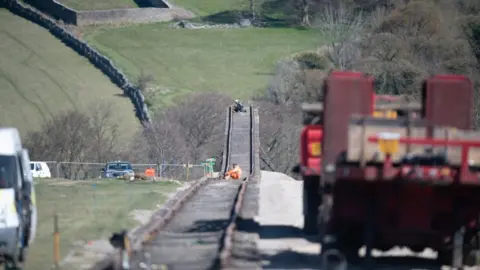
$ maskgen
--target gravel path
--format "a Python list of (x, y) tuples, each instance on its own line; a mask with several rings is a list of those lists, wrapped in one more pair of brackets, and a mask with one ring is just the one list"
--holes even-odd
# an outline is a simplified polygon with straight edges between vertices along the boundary
[[(301, 230), (303, 225), (302, 206), (302, 195), (303, 181), (297, 181), (282, 173), (263, 171), (260, 183), (259, 215), (255, 219), (260, 225), (260, 239), (258, 243), (258, 248), (262, 258), (263, 269), (320, 269), (321, 263), (318, 256), (320, 245), (308, 240)], [(395, 248), (388, 252), (384, 253), (374, 250), (373, 256), (387, 256), (391, 258), (376, 258), (377, 269), (401, 270), (412, 269), (441, 269), (424, 258), (433, 258), (437, 255), (431, 250), (427, 250), (420, 254), (416, 254), (405, 248)], [(349, 264), (348, 270), (356, 270), (362, 268)], [(364, 249), (360, 249), (360, 254), (364, 253)], [(409, 258), (403, 256), (415, 256)]]
[(300, 229), (303, 227), (302, 204), (302, 194), (303, 182), (295, 180), (284, 174), (274, 172), (262, 171), (262, 176), (260, 183), (260, 195), (259, 216), (255, 219), (260, 225), (260, 239), (258, 244), (258, 248), (262, 258), (263, 269), (316, 269), (319, 263), (318, 259), (319, 245), (315, 243), (308, 241)]

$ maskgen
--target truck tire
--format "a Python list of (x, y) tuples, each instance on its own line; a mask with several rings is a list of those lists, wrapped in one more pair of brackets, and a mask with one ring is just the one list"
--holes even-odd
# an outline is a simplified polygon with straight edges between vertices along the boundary
[(304, 225), (303, 229), (306, 234), (318, 234), (318, 209), (320, 200), (319, 199), (319, 177), (311, 178), (305, 178), (303, 182), (303, 205)]

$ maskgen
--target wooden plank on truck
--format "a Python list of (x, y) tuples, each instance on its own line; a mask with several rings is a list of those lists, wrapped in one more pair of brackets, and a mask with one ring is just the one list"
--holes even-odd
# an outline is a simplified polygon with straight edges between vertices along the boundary
[[(412, 137), (423, 138), (427, 137), (427, 127), (424, 121), (420, 120), (396, 119), (386, 119), (369, 117), (354, 115), (351, 119), (348, 130), (347, 162), (367, 162), (380, 163), (385, 160), (385, 154), (381, 151), (379, 143), (375, 142), (369, 142), (368, 138), (372, 136), (377, 137), (385, 133), (394, 134), (402, 138)], [(424, 153), (425, 145), (415, 145), (399, 144), (397, 152), (393, 153), (391, 157), (393, 162), (400, 162), (403, 157), (408, 153), (413, 154), (419, 154)]]
[[(435, 138), (440, 139), (446, 139), (454, 141), (468, 140), (475, 141), (480, 141), (480, 131), (474, 130), (463, 130), (455, 128), (449, 127), (441, 127), (435, 129), (434, 134)], [(460, 146), (450, 146), (446, 147), (435, 147), (438, 149), (446, 150), (446, 157), (450, 165), (461, 166), (462, 161), (461, 158), (461, 154), (462, 150)], [(480, 167), (480, 148), (476, 147), (470, 147), (468, 153), (468, 157), (469, 165), (475, 167)]]
[[(352, 116), (349, 126), (348, 133), (347, 162), (358, 162), (363, 161), (377, 163), (382, 163), (385, 159), (385, 154), (380, 150), (380, 146), (378, 142), (369, 142), (368, 138), (372, 136), (377, 137), (382, 134), (388, 133), (397, 135), (402, 138), (418, 138), (422, 139), (428, 137), (428, 132), (426, 122), (422, 120), (413, 120), (409, 122), (405, 119), (385, 119), (360, 116)], [(433, 138), (438, 139), (456, 141), (468, 140), (473, 141), (480, 141), (480, 131), (470, 130), (462, 130), (450, 127), (432, 127)], [(448, 163), (454, 166), (461, 166), (461, 152), (462, 150), (460, 146), (436, 146), (431, 148), (433, 154), (445, 153)], [(392, 162), (400, 162), (402, 158), (408, 154), (417, 155), (424, 154), (428, 145), (400, 144), (397, 152), (392, 154)], [(480, 167), (480, 148), (476, 147), (471, 147), (468, 152), (469, 166)]]

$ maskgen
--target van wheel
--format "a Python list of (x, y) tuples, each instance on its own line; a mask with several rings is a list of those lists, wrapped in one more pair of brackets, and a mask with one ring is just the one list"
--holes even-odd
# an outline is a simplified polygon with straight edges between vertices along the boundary
[(22, 270), (24, 266), (24, 262), (26, 257), (26, 252), (25, 248), (18, 248), (17, 252), (18, 253), (14, 255), (13, 259), (9, 259), (11, 260), (5, 262), (5, 270)]
[(27, 248), (20, 248), (19, 251), (18, 257), (18, 261), (22, 263), (25, 262), (27, 255)]
[(5, 263), (5, 265), (4, 269), (7, 270), (22, 270), (23, 268), (23, 266), (17, 264), (9, 263)]

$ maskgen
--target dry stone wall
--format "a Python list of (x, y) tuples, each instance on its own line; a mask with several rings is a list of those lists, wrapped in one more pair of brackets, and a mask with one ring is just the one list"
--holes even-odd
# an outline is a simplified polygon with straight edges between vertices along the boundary
[(77, 12), (76, 17), (76, 25), (82, 26), (95, 24), (116, 23), (140, 23), (153, 22), (177, 20), (185, 20), (193, 17), (192, 13), (180, 8), (135, 8), (133, 9), (123, 9), (107, 10), (87, 11)]
[(149, 22), (168, 21), (176, 19), (188, 19), (194, 17), (194, 14), (181, 8), (176, 8), (164, 0), (146, 0), (151, 4), (152, 8), (115, 9), (109, 10), (79, 11), (70, 8), (55, 0), (26, 0), (26, 2), (57, 20), (61, 20), (65, 23), (81, 26), (94, 24), (113, 23), (120, 23), (133, 22), (137, 23), (142, 22)]
[(81, 55), (85, 57), (106, 75), (118, 86), (123, 90), (125, 96), (129, 97), (134, 106), (136, 115), (143, 125), (150, 125), (150, 118), (147, 106), (146, 106), (144, 97), (140, 90), (134, 86), (120, 70), (107, 58), (91, 47), (85, 42), (80, 40), (64, 28), (60, 26), (53, 20), (36, 10), (16, 0), (0, 0), (0, 5), (3, 5), (13, 13), (37, 24), (49, 30), (52, 34)]
[(77, 12), (73, 9), (69, 8), (54, 0), (26, 0), (26, 2), (30, 4), (39, 10), (48, 14), (54, 18), (58, 20), (62, 20), (64, 23), (77, 25)]

